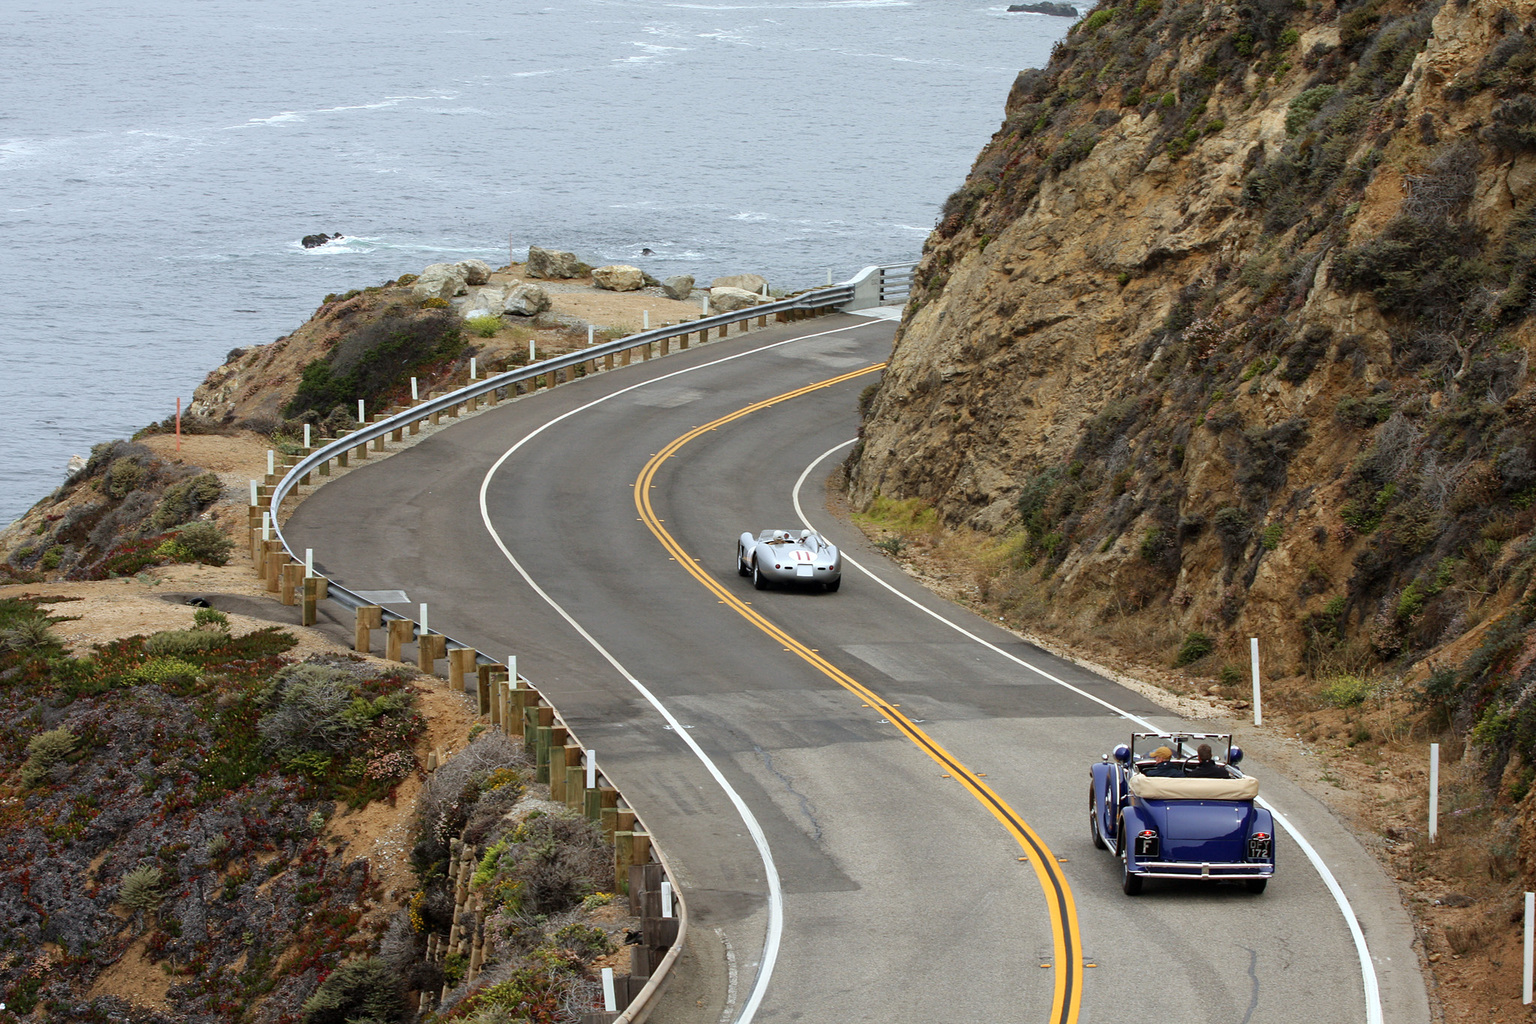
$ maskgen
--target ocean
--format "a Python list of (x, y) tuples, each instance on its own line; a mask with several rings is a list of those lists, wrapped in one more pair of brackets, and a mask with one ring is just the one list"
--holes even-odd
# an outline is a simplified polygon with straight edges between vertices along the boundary
[[(17, 4), (0, 35), (5, 100), (0, 114), (0, 425), (0, 523), (8, 523), (63, 482), (68, 457), (170, 415), (231, 349), (274, 341), (307, 320), (326, 294), (379, 283), (435, 262), (477, 257), (499, 266), (535, 245), (574, 251), (589, 263), (634, 262), (656, 277), (761, 272), (776, 289), (844, 280), (863, 265), (916, 258), (942, 204), (1001, 120), (1008, 88), (1021, 68), (1042, 66), (1071, 21), (961, 0), (772, 0), (720, 3), (649, 0), (468, 0), (452, 8), (394, 0), (197, 0)], [(324, 231), (344, 238), (306, 251), (299, 238)]]

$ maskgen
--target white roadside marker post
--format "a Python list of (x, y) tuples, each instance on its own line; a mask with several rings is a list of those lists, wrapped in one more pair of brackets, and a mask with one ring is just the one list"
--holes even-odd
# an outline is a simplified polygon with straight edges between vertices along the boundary
[(1536, 893), (1526, 891), (1525, 896), (1524, 927), (1523, 989), (1523, 1004), (1530, 1005), (1533, 1000), (1533, 951), (1536, 951), (1536, 943), (1533, 943), (1533, 918), (1536, 918)]
[(275, 475), (275, 451), (272, 449), (268, 449), (267, 456), (267, 475)]
[(529, 341), (529, 363), (536, 361), (535, 343), (534, 339), (530, 338)]
[(1438, 793), (1439, 771), (1439, 743), (1430, 743), (1429, 806), (1428, 835), (1431, 843), (1436, 842), (1438, 829)]
[(643, 330), (649, 331), (649, 313), (648, 309), (642, 311), (643, 323)]
[(425, 603), (420, 603), (420, 631), (422, 636), (427, 636), (430, 632), (428, 624), (428, 605)]
[(250, 485), (251, 505), (255, 506), (259, 505), (258, 483), (254, 478), (249, 481)]
[(304, 425), (304, 446), (306, 450), (311, 449), (311, 424), (307, 422)]
[(1253, 716), (1255, 728), (1262, 725), (1262, 712), (1259, 649), (1258, 637), (1250, 638), (1253, 699)]
[(592, 790), (596, 788), (597, 784), (596, 778), (597, 774), (597, 758), (596, 751), (590, 749), (586, 752), (585, 775), (585, 789)]
[(827, 285), (830, 286), (833, 284), (833, 272), (832, 268), (828, 268), (827, 273)]
[(469, 367), (469, 380), (472, 382), (477, 379), (476, 373), (477, 369), (477, 364), (476, 357), (471, 357)]
[(661, 915), (664, 919), (673, 917), (672, 910), (672, 884), (668, 881), (664, 880), (661, 884)]
[(411, 379), (411, 397), (413, 403), (419, 401), (418, 378), (413, 376)]
[(605, 1011), (614, 1013), (617, 1009), (613, 967), (604, 967), (602, 971), (602, 982)]
[(514, 655), (509, 655), (507, 660), (508, 672), (508, 680), (515, 689), (518, 679), (517, 672), (517, 657)]
[(305, 548), (305, 579), (309, 579), (314, 577), (313, 560), (313, 548)]
[(366, 424), (365, 403), (363, 399), (358, 399), (358, 415), (357, 417), (360, 424)]
[(263, 511), (262, 532), (262, 538), (263, 542), (271, 540), (271, 531), (272, 523), (270, 511)]
[(709, 297), (707, 293), (702, 297), (702, 315), (707, 317), (709, 314)]

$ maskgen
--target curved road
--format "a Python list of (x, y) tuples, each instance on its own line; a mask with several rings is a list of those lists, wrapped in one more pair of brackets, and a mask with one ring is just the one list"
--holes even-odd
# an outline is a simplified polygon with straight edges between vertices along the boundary
[[(1281, 835), (1277, 877), (1259, 898), (1235, 888), (1154, 883), (1136, 900), (1119, 893), (1117, 862), (1090, 847), (1086, 818), (1086, 766), (1133, 727), (1111, 707), (1171, 728), (1175, 717), (1128, 691), (1047, 654), (919, 588), (826, 509), (821, 482), (856, 430), (856, 398), (890, 348), (891, 323), (839, 316), (767, 330), (592, 378), (494, 409), (320, 489), (301, 504), (285, 530), (294, 548), (314, 547), (319, 569), (352, 589), (406, 591), (410, 604), (429, 602), (434, 626), (493, 655), (518, 654), (520, 670), (552, 700), (668, 852), (691, 913), (690, 946), (655, 1020), (699, 1024), (738, 1020), (1109, 1022), (1151, 1010), (1158, 1018), (1195, 1021), (1365, 1021), (1371, 1018), (1358, 944), (1334, 895), (1291, 838)], [(1385, 1021), (1429, 1021), (1409, 918), (1377, 864), (1323, 808), (1285, 780), (1250, 762), (1270, 799), (1328, 863), (1368, 945)], [(848, 566), (839, 594), (755, 590), (735, 573), (734, 538), (744, 530), (798, 526), (803, 514), (887, 586)], [(646, 698), (660, 701), (718, 773), (718, 779)], [(966, 627), (969, 638), (923, 608)]]

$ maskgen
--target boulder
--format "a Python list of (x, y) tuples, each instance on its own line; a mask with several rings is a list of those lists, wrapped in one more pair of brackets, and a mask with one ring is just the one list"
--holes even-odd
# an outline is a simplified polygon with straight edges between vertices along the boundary
[(511, 286), (505, 299), (504, 308), (505, 312), (525, 316), (534, 316), (549, 309), (551, 305), (549, 294), (542, 287), (524, 282), (518, 282)]
[(710, 287), (712, 291), (716, 288), (736, 288), (757, 294), (761, 294), (768, 286), (766, 279), (756, 274), (739, 274), (714, 279), (711, 283)]
[(484, 262), (478, 259), (468, 259), (461, 262), (457, 265), (463, 269), (465, 282), (468, 285), (484, 285), (488, 283), (492, 269)]
[(753, 292), (737, 287), (722, 286), (709, 289), (710, 312), (730, 312), (758, 305), (768, 300)]
[(573, 253), (546, 250), (537, 246), (530, 246), (525, 271), (528, 277), (543, 279), (568, 279), (582, 276), (592, 268), (577, 259)]
[(690, 275), (680, 275), (667, 278), (661, 285), (668, 297), (677, 300), (686, 300), (690, 297), (695, 285), (695, 278)]
[(636, 291), (644, 286), (644, 273), (638, 268), (627, 265), (610, 265), (592, 270), (593, 283), (598, 288), (615, 291)]
[(466, 291), (466, 282), (462, 265), (455, 263), (440, 263), (427, 266), (412, 286), (411, 296), (419, 300), (431, 298), (449, 299)]
[(468, 288), (461, 302), (465, 318), (470, 317), (475, 310), (483, 310), (493, 314), (498, 314), (503, 311), (507, 296), (512, 286), (506, 283), (485, 285)]
[(339, 239), (344, 236), (339, 232), (332, 235), (328, 235), (323, 233), (307, 235), (301, 239), (302, 246), (307, 249), (320, 247), (335, 239)]

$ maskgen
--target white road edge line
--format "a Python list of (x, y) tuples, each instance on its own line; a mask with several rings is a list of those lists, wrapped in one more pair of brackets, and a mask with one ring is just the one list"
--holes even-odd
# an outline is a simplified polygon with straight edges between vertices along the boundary
[(479, 495), (482, 522), (498, 548), (522, 579), (647, 701), (651, 704), (706, 768), (736, 808), (750, 834), (763, 863), (768, 889), (768, 927), (760, 967), (751, 992), (735, 1024), (751, 1024), (776, 965), (783, 929), (783, 896), (781, 880), (761, 825), (721, 771), (666, 706), (537, 583), (507, 547), (491, 522), (486, 495), (493, 476), (514, 453), (535, 437), (564, 420), (624, 394), (684, 374), (772, 350), (789, 344), (867, 327), (870, 323), (859, 324), (792, 338), (683, 369), (615, 391), (562, 414), (530, 432), (505, 451), (484, 475)]
[[(1354, 943), (1361, 968), (1365, 999), (1367, 1024), (1383, 1024), (1379, 988), (1373, 962), (1362, 929), (1346, 895), (1323, 859), (1286, 817), (1265, 799), (1259, 797), (1258, 802), (1271, 811), (1273, 817), (1294, 839), (1320, 876), (1341, 912)], [(1042, 669), (1002, 649), (902, 593), (846, 554), (842, 554), (843, 560), (902, 600), (966, 637), (1026, 669), (1093, 702), (1150, 731), (1161, 731), (1151, 723), (1077, 687)], [(833, 447), (814, 460), (797, 479), (792, 494), (795, 511), (806, 528), (817, 529), (804, 512), (800, 499), (800, 493), (805, 482), (817, 466), (839, 451), (856, 443), (854, 438)]]

